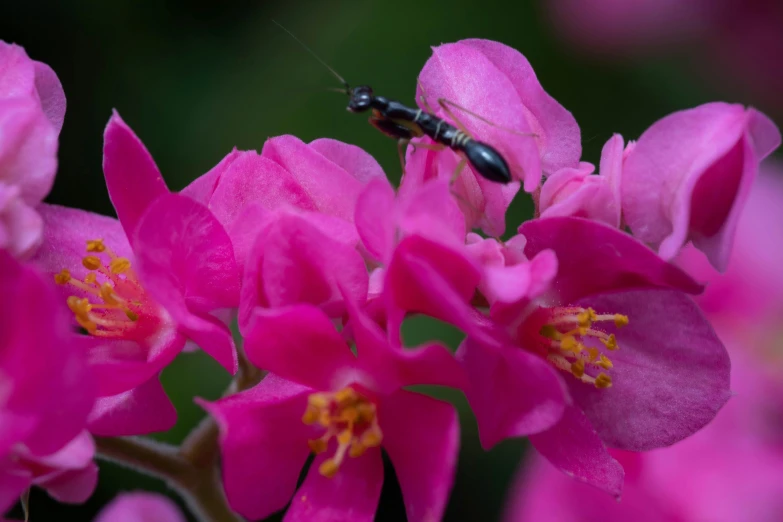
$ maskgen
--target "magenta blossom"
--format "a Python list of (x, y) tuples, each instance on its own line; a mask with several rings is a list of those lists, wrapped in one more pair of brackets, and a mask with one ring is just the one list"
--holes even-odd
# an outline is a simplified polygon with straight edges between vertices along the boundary
[(626, 148), (624, 152), (622, 135), (616, 134), (604, 145), (601, 156), (598, 175), (591, 175), (594, 169), (592, 164), (581, 161), (578, 167), (566, 167), (549, 176), (541, 188), (538, 203), (540, 217), (568, 216), (581, 217), (603, 222), (614, 227), (619, 227), (621, 222), (620, 186), (624, 154), (630, 151), (631, 147)]
[[(468, 399), (477, 417), (482, 445), (490, 447), (506, 437), (527, 436), (541, 453), (567, 474), (618, 495), (622, 486), (623, 468), (607, 453), (606, 446), (639, 451), (669, 445), (697, 431), (712, 419), (729, 397), (729, 360), (724, 348), (694, 303), (683, 292), (697, 292), (701, 288), (681, 270), (662, 261), (654, 252), (622, 232), (602, 224), (578, 218), (563, 217), (529, 221), (519, 228), (526, 241), (524, 253), (532, 265), (521, 279), (530, 293), (512, 306), (491, 309), (492, 320), (463, 311), (443, 318), (465, 330), (468, 336), (458, 352), (469, 378)], [(441, 303), (459, 303), (459, 289), (455, 287)]]
[(622, 210), (625, 221), (636, 237), (653, 246), (664, 259), (673, 259), (688, 240), (704, 252), (717, 270), (724, 271), (730, 254), (738, 220), (761, 160), (779, 146), (781, 137), (777, 128), (767, 117), (755, 110), (724, 103), (710, 103), (695, 108), (674, 113), (658, 121), (644, 132), (624, 162), (621, 186)]
[(191, 340), (232, 373), (236, 368), (236, 355), (230, 331), (213, 313), (239, 306), (239, 275), (229, 237), (212, 213), (204, 206), (184, 196), (169, 193), (150, 155), (127, 125), (115, 114), (106, 128), (104, 167), (109, 192), (120, 220), (78, 210), (46, 205), (39, 208), (45, 220), (45, 242), (35, 260), (49, 272), (53, 272), (77, 324), (94, 340), (90, 352), (91, 363), (98, 374), (102, 399), (91, 417), (97, 422), (92, 432), (107, 435), (127, 434), (126, 428), (135, 425), (165, 429), (174, 423), (174, 411), (158, 383), (149, 383), (184, 347), (186, 340)]
[(21, 47), (0, 41), (0, 247), (19, 257), (29, 257), (40, 244), (42, 237), (42, 221), (34, 208), (50, 192), (57, 166), (57, 137), (63, 121), (65, 110), (65, 98), (57, 76), (48, 66), (30, 59)]
[(760, 172), (752, 187), (745, 207), (738, 221), (736, 238), (725, 274), (720, 274), (710, 266), (704, 255), (692, 247), (685, 247), (677, 259), (678, 264), (698, 280), (707, 283), (705, 293), (697, 297), (697, 302), (714, 321), (721, 325), (752, 324), (754, 329), (777, 325), (783, 310), (783, 278), (780, 273), (783, 262), (783, 243), (778, 239), (783, 237), (783, 176), (783, 164), (769, 160), (761, 165)]
[[(445, 507), (455, 471), (459, 428), (454, 407), (421, 394), (404, 391), (403, 387), (421, 383), (463, 387), (462, 370), (444, 346), (430, 345), (406, 351), (390, 346), (379, 326), (352, 306), (349, 327), (356, 341), (357, 357), (323, 311), (306, 304), (281, 309), (257, 310), (245, 345), (250, 361), (272, 373), (253, 389), (203, 406), (219, 421), (224, 481), (229, 502), (237, 512), (251, 519), (263, 518), (291, 503), (284, 520), (373, 520), (382, 486), (383, 474), (380, 446), (385, 449), (394, 465), (410, 521), (440, 520)], [(301, 487), (294, 493), (301, 469), (311, 452), (317, 455)]]
[(748, 342), (741, 342), (732, 353), (732, 389), (735, 395), (714, 422), (695, 435), (668, 448), (642, 453), (611, 451), (612, 455), (626, 468), (626, 482), (621, 502), (596, 494), (593, 488), (569, 479), (544, 460), (533, 455), (510, 490), (505, 520), (509, 522), (591, 521), (622, 522), (630, 520), (645, 522), (741, 522), (745, 521), (774, 522), (783, 519), (783, 437), (779, 422), (782, 411), (778, 398), (781, 394), (780, 376), (765, 375), (768, 362), (755, 360), (747, 354)]
[(94, 522), (185, 522), (185, 518), (174, 503), (169, 499), (159, 494), (143, 492), (122, 493), (105, 507)]
[[(532, 192), (538, 187), (543, 173), (551, 174), (562, 168), (577, 166), (581, 152), (579, 127), (571, 114), (545, 92), (539, 83), (529, 62), (517, 51), (494, 41), (469, 39), (433, 48), (433, 54), (420, 73), (417, 101), (422, 109), (430, 110), (469, 131), (472, 136), (497, 148), (509, 163), (515, 179), (522, 181), (525, 191)], [(505, 227), (505, 211), (518, 189), (517, 182), (506, 185), (489, 182), (466, 167), (453, 186), (471, 227), (478, 226), (491, 235), (501, 235)], [(401, 187), (402, 192), (413, 190), (427, 180), (433, 178), (452, 179), (460, 159), (451, 151), (447, 149), (440, 152), (420, 150), (410, 155)], [(480, 117), (471, 115), (453, 105), (440, 106), (440, 99), (468, 108)], [(431, 144), (431, 140), (425, 138), (423, 142)]]
[(249, 252), (256, 240), (258, 224), (268, 212), (288, 208), (320, 214), (319, 222), (340, 230), (331, 231), (347, 241), (359, 242), (352, 225), (356, 201), (365, 184), (374, 179), (386, 179), (383, 170), (371, 156), (358, 147), (329, 139), (320, 139), (307, 144), (292, 136), (280, 136), (267, 140), (260, 155), (253, 151), (234, 151), (209, 172), (197, 179), (181, 192), (208, 206), (226, 229), (233, 241), (237, 260), (242, 268)]
[[(0, 303), (0, 438), (0, 513), (5, 512), (18, 498), (21, 493), (32, 485), (44, 486), (55, 499), (67, 502), (82, 502), (93, 492), (97, 479), (97, 468), (92, 461), (95, 446), (84, 430), (94, 399), (94, 384), (83, 350), (70, 333), (67, 312), (51, 286), (29, 267), (21, 265), (6, 252), (0, 251), (0, 287), (8, 298)], [(45, 328), (40, 323), (40, 318), (45, 318)]]

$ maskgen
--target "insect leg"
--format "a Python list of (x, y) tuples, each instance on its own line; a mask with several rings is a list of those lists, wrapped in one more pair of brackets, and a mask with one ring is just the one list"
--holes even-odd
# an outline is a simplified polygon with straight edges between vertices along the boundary
[(451, 117), (457, 122), (459, 121), (454, 114), (448, 107), (451, 106), (483, 122), (500, 129), (520, 136), (537, 138), (539, 136), (535, 133), (525, 133), (497, 124), (470, 110), (444, 98), (439, 98), (438, 103), (447, 113)]

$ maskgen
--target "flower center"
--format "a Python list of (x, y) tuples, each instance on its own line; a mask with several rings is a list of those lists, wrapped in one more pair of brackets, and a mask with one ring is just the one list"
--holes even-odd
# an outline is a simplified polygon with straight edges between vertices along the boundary
[(353, 458), (361, 456), (368, 448), (379, 446), (382, 440), (382, 432), (378, 424), (376, 405), (361, 393), (349, 386), (333, 393), (314, 393), (309, 396), (306, 410), (301, 421), (307, 425), (317, 424), (326, 429), (325, 433), (319, 438), (307, 441), (310, 448), (316, 455), (325, 452), (332, 437), (336, 438), (338, 446), (334, 456), (322, 462), (318, 471), (324, 476), (330, 478), (336, 474), (346, 455)]
[[(613, 366), (612, 362), (602, 350), (614, 351), (620, 349), (615, 334), (609, 334), (596, 327), (596, 323), (611, 322), (619, 329), (630, 322), (627, 316), (620, 314), (597, 314), (592, 308), (570, 307), (555, 307), (553, 308), (542, 308), (534, 312), (534, 325), (541, 325), (537, 330), (536, 340), (539, 348), (548, 360), (558, 369), (571, 373), (574, 377), (599, 389), (607, 388), (612, 385), (612, 378), (602, 370), (610, 370)], [(602, 348), (596, 347), (600, 344)]]
[(70, 285), (82, 291), (88, 297), (68, 296), (67, 305), (73, 313), (78, 324), (92, 335), (103, 337), (118, 337), (127, 338), (147, 335), (151, 321), (147, 320), (154, 315), (152, 303), (137, 279), (130, 262), (127, 258), (118, 256), (99, 239), (87, 240), (86, 250), (89, 254), (82, 259), (82, 265), (89, 270), (83, 281), (76, 278), (66, 269), (55, 275), (55, 282), (60, 285)]

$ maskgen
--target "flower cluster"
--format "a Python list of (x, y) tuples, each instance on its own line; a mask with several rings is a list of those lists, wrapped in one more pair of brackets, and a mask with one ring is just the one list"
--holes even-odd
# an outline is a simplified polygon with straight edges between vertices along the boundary
[[(54, 172), (49, 156), (65, 104), (53, 73), (28, 59), (17, 46), (0, 70), (0, 94), (29, 105), (53, 140), (50, 148), (31, 148), (44, 131), (9, 127), (0, 132), (0, 179), (6, 180), (6, 155), (12, 162), (14, 188), (34, 185), (38, 200), (22, 199), (40, 222), (40, 245), (12, 218), (0, 253), (0, 288), (14, 299), (3, 300), (0, 329), (0, 511), (32, 485), (45, 486), (58, 500), (83, 501), (95, 485), (95, 438), (99, 453), (169, 478), (204, 520), (260, 519), (287, 507), (286, 520), (373, 520), (384, 480), (382, 452), (387, 453), (400, 484), (409, 521), (441, 520), (458, 463), (459, 424), (453, 405), (409, 388), (414, 385), (448, 386), (464, 393), (477, 419), (482, 446), (527, 436), (540, 454), (571, 477), (619, 498), (624, 482), (623, 466), (609, 449), (638, 452), (669, 446), (701, 430), (730, 398), (728, 352), (693, 299), (704, 287), (671, 261), (687, 243), (701, 250), (719, 271), (727, 267), (737, 224), (762, 159), (781, 143), (777, 128), (762, 113), (729, 103), (713, 103), (679, 112), (654, 123), (635, 143), (613, 135), (604, 147), (597, 175), (582, 161), (579, 128), (572, 115), (544, 91), (522, 54), (496, 42), (474, 39), (436, 47), (419, 78), (418, 103), (504, 155), (513, 173), (511, 184), (491, 183), (463, 164), (451, 148), (434, 148), (429, 138), (414, 139), (398, 190), (390, 184), (378, 163), (360, 148), (327, 138), (305, 143), (291, 135), (268, 139), (260, 152), (234, 150), (182, 191), (173, 194), (143, 143), (117, 113), (112, 115), (105, 130), (103, 170), (117, 219), (44, 203), (41, 178)], [(210, 415), (178, 449), (122, 438), (167, 430), (177, 421), (158, 376), (185, 348), (198, 347), (236, 377), (225, 397), (215, 401), (195, 399)], [(406, 318), (418, 313), (454, 325), (466, 335), (455, 355), (437, 342), (409, 348), (400, 331)], [(179, 519), (171, 507), (145, 495), (123, 497), (98, 519)], [(519, 189), (531, 194), (537, 208), (515, 233), (504, 240), (507, 208)], [(244, 342), (236, 347), (230, 327), (234, 320)]]

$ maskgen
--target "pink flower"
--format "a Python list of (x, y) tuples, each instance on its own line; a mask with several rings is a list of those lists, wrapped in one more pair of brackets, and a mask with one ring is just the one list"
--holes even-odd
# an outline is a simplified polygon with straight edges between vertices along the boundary
[(77, 324), (91, 336), (90, 358), (99, 378), (101, 399), (93, 415), (93, 432), (105, 435), (127, 434), (125, 429), (134, 425), (165, 429), (173, 424), (175, 417), (173, 408), (157, 382), (150, 382), (184, 347), (186, 340), (191, 340), (232, 373), (236, 370), (236, 355), (230, 330), (213, 314), (239, 306), (239, 275), (229, 237), (212, 213), (204, 206), (184, 196), (169, 193), (149, 153), (127, 125), (115, 114), (108, 124), (105, 136), (104, 169), (108, 189), (118, 215), (118, 220), (74, 209), (45, 205), (40, 208), (45, 221), (45, 241), (35, 260), (49, 272), (53, 272)]
[(718, 270), (725, 271), (738, 219), (757, 171), (759, 162), (780, 144), (780, 133), (768, 118), (755, 110), (724, 103), (710, 103), (691, 109), (674, 113), (658, 121), (644, 132), (624, 162), (621, 186), (622, 207), (624, 220), (636, 237), (653, 246), (664, 259), (672, 259), (689, 240), (704, 253)]
[(592, 164), (581, 161), (578, 168), (569, 167), (563, 168), (547, 178), (542, 187), (539, 198), (540, 217), (568, 216), (581, 217), (603, 222), (614, 227), (619, 227), (621, 222), (620, 187), (624, 153), (622, 136), (615, 134), (605, 145), (602, 151), (598, 175), (591, 175), (594, 169)]
[[(0, 514), (6, 511), (29, 486), (36, 485), (46, 488), (54, 498), (67, 502), (82, 502), (93, 492), (97, 478), (97, 468), (92, 462), (94, 444), (84, 430), (87, 417), (94, 400), (93, 381), (83, 351), (70, 331), (64, 305), (60, 303), (52, 287), (30, 268), (19, 264), (8, 253), (0, 251), (0, 287), (8, 298), (0, 303), (0, 439)], [(42, 328), (41, 317), (45, 322)]]
[[(382, 169), (371, 156), (358, 147), (329, 139), (320, 139), (307, 144), (292, 136), (278, 136), (267, 141), (260, 155), (253, 151), (233, 151), (220, 164), (185, 188), (182, 193), (208, 206), (226, 229), (233, 241), (238, 262), (244, 267), (245, 259), (256, 240), (258, 223), (268, 212), (288, 208), (320, 213), (319, 220), (340, 228), (342, 234), (350, 233), (357, 198), (366, 183), (374, 179), (386, 179)], [(347, 240), (358, 241), (355, 232)]]
[(783, 279), (780, 268), (783, 264), (783, 243), (775, 238), (783, 238), (783, 208), (780, 203), (783, 196), (783, 167), (780, 163), (769, 160), (761, 164), (760, 172), (750, 189), (746, 205), (737, 223), (736, 239), (730, 256), (726, 273), (720, 274), (710, 266), (704, 255), (692, 247), (684, 247), (677, 259), (678, 264), (698, 280), (707, 283), (705, 293), (697, 297), (697, 302), (716, 323), (722, 326), (734, 324), (751, 324), (756, 328), (777, 325), (783, 308)]
[[(309, 305), (298, 305), (282, 309), (256, 310), (253, 326), (246, 338), (247, 355), (254, 364), (273, 373), (251, 390), (203, 406), (219, 421), (224, 481), (229, 502), (238, 513), (252, 519), (263, 518), (291, 503), (284, 520), (373, 520), (383, 479), (380, 445), (389, 455), (400, 483), (409, 521), (440, 520), (455, 472), (459, 429), (456, 414), (452, 406), (420, 394), (404, 391), (402, 387), (423, 383), (462, 387), (461, 367), (443, 346), (431, 345), (405, 351), (389, 345), (380, 327), (352, 306), (348, 327), (356, 340), (357, 358), (323, 311)], [(301, 487), (294, 493), (300, 472), (311, 451), (317, 455)]]
[(683, 292), (697, 292), (701, 288), (683, 272), (661, 260), (649, 249), (622, 232), (602, 224), (578, 218), (563, 217), (529, 221), (519, 228), (526, 241), (524, 255), (533, 266), (522, 272), (528, 295), (514, 304), (491, 308), (492, 324), (485, 319), (464, 320), (465, 313), (444, 319), (465, 329), (468, 336), (458, 352), (471, 382), (466, 394), (477, 418), (482, 445), (489, 448), (506, 437), (527, 436), (538, 451), (567, 474), (618, 495), (622, 485), (623, 469), (608, 453), (605, 446), (638, 451), (669, 445), (695, 432), (709, 422), (729, 397), (728, 378), (729, 360), (724, 348), (696, 306)]
[(775, 387), (760, 370), (759, 361), (753, 361), (744, 353), (746, 346), (739, 345), (732, 352), (732, 388), (735, 395), (715, 421), (693, 436), (670, 447), (645, 453), (611, 452), (626, 469), (626, 483), (621, 501), (597, 494), (593, 488), (570, 479), (533, 454), (509, 491), (508, 506), (504, 519), (508, 522), (591, 521), (623, 522), (629, 520), (645, 522), (694, 522), (708, 520), (712, 522), (779, 521), (783, 515), (780, 499), (783, 494), (783, 447), (779, 422), (782, 411), (778, 399), (781, 392), (778, 374)]
[(173, 502), (162, 495), (144, 492), (122, 493), (105, 507), (94, 522), (185, 522), (185, 518)]
[[(553, 173), (562, 168), (577, 166), (581, 152), (579, 128), (572, 115), (543, 90), (527, 60), (517, 51), (499, 43), (481, 39), (469, 39), (433, 48), (433, 54), (420, 73), (416, 100), (424, 110), (430, 109), (453, 123), (457, 123), (437, 102), (441, 98), (473, 111), (495, 125), (489, 124), (453, 106), (448, 106), (449, 110), (474, 137), (495, 147), (507, 160), (515, 178), (523, 182), (525, 191), (532, 192), (538, 187), (543, 173)], [(500, 236), (505, 228), (505, 211), (518, 189), (517, 183), (502, 185), (485, 180), (466, 167), (455, 183), (454, 189), (467, 216), (469, 227), (480, 226), (487, 234)], [(410, 155), (401, 189), (402, 193), (434, 177), (449, 179), (454, 175), (459, 158), (449, 150), (438, 152), (420, 150)]]
[(42, 221), (34, 208), (50, 192), (57, 166), (57, 140), (65, 112), (65, 96), (56, 74), (46, 65), (28, 58), (23, 48), (0, 41), (0, 248), (8, 250), (17, 257), (29, 257), (40, 244), (42, 237)]

